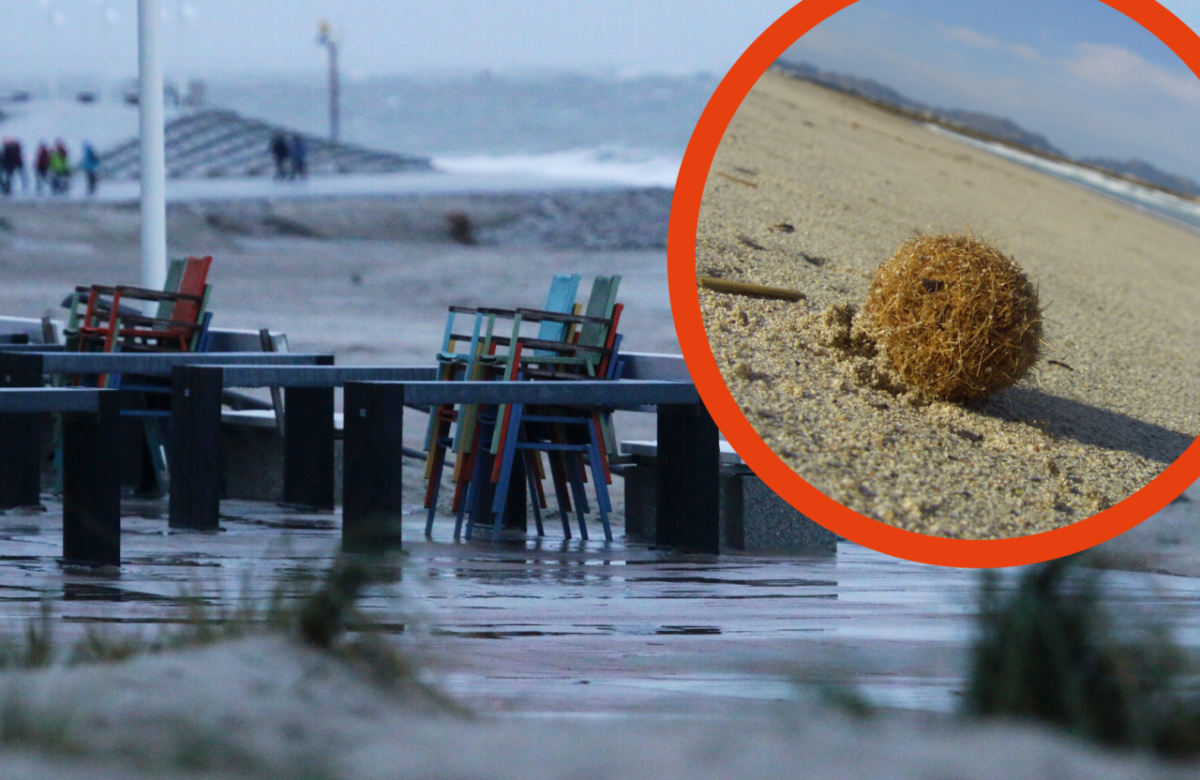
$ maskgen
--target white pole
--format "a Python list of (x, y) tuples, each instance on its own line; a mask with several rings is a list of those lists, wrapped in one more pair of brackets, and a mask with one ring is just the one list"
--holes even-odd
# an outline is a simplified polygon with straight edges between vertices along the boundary
[(161, 289), (165, 283), (167, 262), (166, 227), (163, 72), (161, 38), (162, 14), (160, 0), (138, 0), (139, 109), (140, 123), (142, 286), (151, 289)]

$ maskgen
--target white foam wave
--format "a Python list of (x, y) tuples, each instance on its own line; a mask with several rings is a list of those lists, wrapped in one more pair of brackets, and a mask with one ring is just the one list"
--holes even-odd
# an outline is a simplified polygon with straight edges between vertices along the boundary
[(926, 128), (936, 133), (949, 136), (975, 147), (1083, 186), (1173, 221), (1181, 222), (1194, 229), (1200, 228), (1200, 203), (1136, 184), (1130, 181), (1077, 165), (1048, 159), (1012, 148), (1003, 144), (985, 141), (956, 133), (929, 123)]
[(518, 176), (559, 181), (644, 187), (659, 187), (674, 188), (682, 158), (601, 148), (572, 150), (538, 154), (478, 155), (451, 157), (441, 157), (433, 159), (434, 167), (450, 173), (493, 176)]

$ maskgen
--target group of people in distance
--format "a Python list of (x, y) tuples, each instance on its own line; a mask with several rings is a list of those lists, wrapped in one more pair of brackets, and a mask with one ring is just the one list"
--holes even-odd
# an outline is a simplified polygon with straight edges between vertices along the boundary
[(276, 168), (275, 179), (286, 179), (305, 178), (307, 174), (307, 144), (301, 135), (295, 134), (288, 138), (284, 133), (278, 132), (273, 135), (270, 145), (270, 151), (274, 159)]
[[(36, 193), (40, 195), (47, 191), (53, 195), (64, 195), (69, 193), (72, 173), (69, 152), (64, 142), (59, 138), (52, 147), (44, 142), (39, 145), (33, 159)], [(28, 192), (29, 184), (22, 145), (17, 138), (5, 138), (0, 153), (0, 193), (6, 196), (12, 195), (16, 179), (20, 179), (22, 192)], [(95, 194), (97, 186), (97, 173), (100, 163), (99, 157), (90, 143), (84, 142), (78, 167), (86, 176), (89, 196)]]

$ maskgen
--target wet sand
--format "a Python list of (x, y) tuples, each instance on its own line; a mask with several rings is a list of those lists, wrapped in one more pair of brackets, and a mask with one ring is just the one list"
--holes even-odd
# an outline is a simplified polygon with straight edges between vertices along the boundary
[[(855, 98), (769, 71), (749, 94), (726, 133), (707, 182), (697, 238), (697, 274), (803, 291), (807, 299), (794, 304), (700, 290), (701, 305), (713, 353), (733, 396), (767, 444), (806, 481), (852, 510), (906, 529), (954, 538), (1002, 538), (1051, 530), (1091, 516), (1140, 489), (1182, 453), (1200, 430), (1200, 267), (1200, 236), (1056, 179), (981, 152)], [(873, 271), (911, 234), (969, 231), (1013, 255), (1040, 288), (1048, 347), (1030, 377), (983, 403), (922, 403), (910, 394), (872, 387), (868, 361), (836, 346), (847, 324), (829, 311), (864, 302)]]
[[(371, 586), (356, 605), (384, 639), (419, 669), (419, 676), (472, 715), (461, 718), (409, 684), (389, 691), (357, 669), (280, 637), (252, 637), (110, 663), (0, 673), (0, 700), (7, 703), (0, 776), (25, 778), (90, 777), (218, 777), (777, 778), (1090, 778), (1194, 776), (1195, 765), (1160, 764), (1143, 755), (1096, 749), (1053, 730), (1026, 724), (970, 721), (954, 715), (967, 673), (978, 577), (975, 571), (912, 564), (844, 542), (834, 556), (691, 555), (623, 539), (618, 521), (616, 542), (561, 540), (550, 522), (546, 539), (510, 533), (501, 541), (453, 542), (450, 515), (441, 515), (430, 541), (423, 537), (419, 462), (405, 463), (404, 552), (388, 581)], [(91, 630), (113, 639), (139, 634), (147, 641), (195, 618), (195, 603), (228, 613), (268, 603), (273, 593), (297, 599), (330, 563), (340, 536), (340, 513), (302, 514), (269, 502), (223, 501), (222, 533), (165, 533), (165, 501), (128, 501), (122, 523), (124, 564), (119, 573), (60, 566), (60, 504), (47, 495), (48, 512), (0, 516), (0, 533), (12, 564), (0, 572), (0, 596), (6, 604), (0, 632), (22, 631), (44, 595), (50, 599), (55, 645), (65, 651)], [(1172, 625), (1187, 649), (1197, 646), (1199, 579), (1105, 572), (1105, 589), (1123, 610), (1174, 610)], [(879, 708), (873, 718), (856, 717), (829, 702), (851, 689)], [(13, 702), (36, 727), (14, 733)], [(33, 740), (59, 734), (59, 743)]]

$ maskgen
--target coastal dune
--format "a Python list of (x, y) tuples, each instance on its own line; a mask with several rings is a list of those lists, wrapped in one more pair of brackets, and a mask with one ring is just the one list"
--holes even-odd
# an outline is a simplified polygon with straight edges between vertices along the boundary
[[(806, 297), (794, 303), (700, 289), (706, 331), (723, 378), (751, 425), (782, 460), (818, 490), (859, 513), (919, 533), (965, 539), (1005, 538), (1052, 530), (1087, 518), (1138, 491), (1178, 457), (1200, 431), (1200, 236), (1089, 191), (988, 154), (847, 94), (769, 70), (749, 93), (726, 132), (708, 177), (697, 234), (697, 275), (798, 290)], [(1043, 357), (1025, 381), (981, 403), (926, 402), (896, 385), (848, 342), (875, 269), (913, 234), (968, 233), (989, 241), (1017, 260), (1038, 286), (1045, 320)]]

